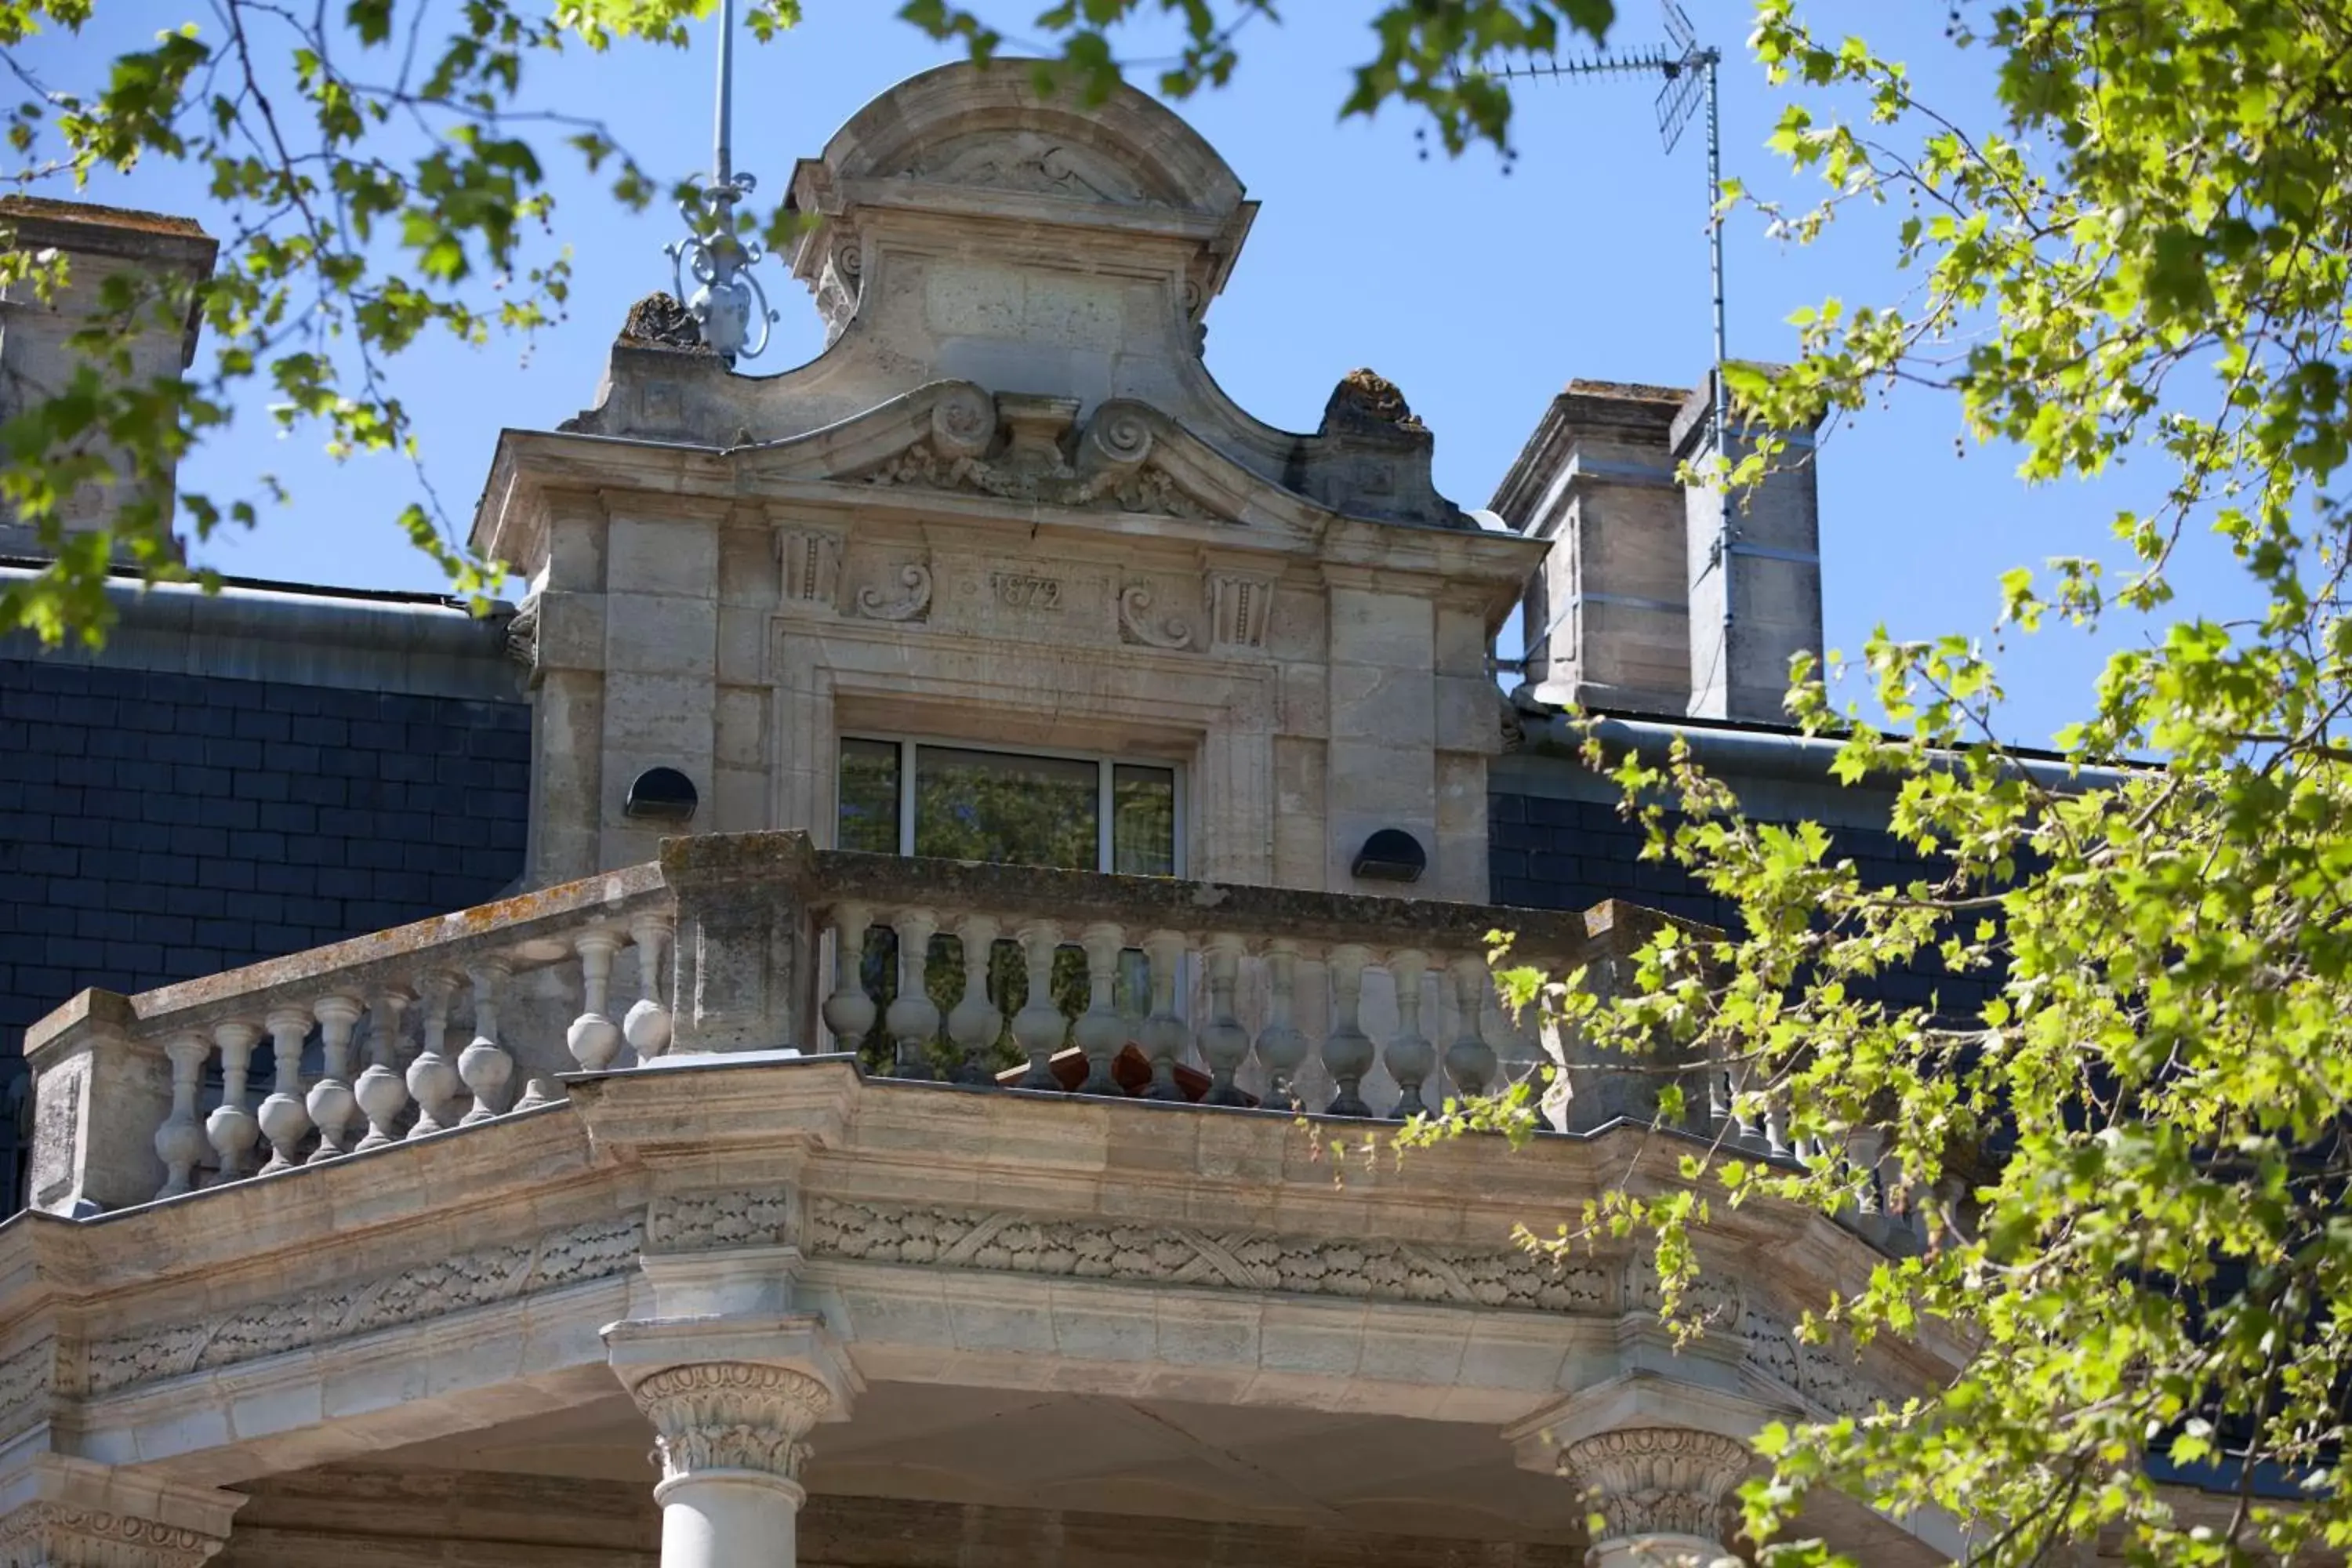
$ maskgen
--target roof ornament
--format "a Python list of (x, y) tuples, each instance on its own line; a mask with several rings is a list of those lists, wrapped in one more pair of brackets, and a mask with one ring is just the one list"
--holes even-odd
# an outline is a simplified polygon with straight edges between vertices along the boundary
[[(689, 230), (688, 237), (663, 248), (673, 263), (674, 288), (698, 329), (703, 343), (732, 364), (740, 358), (756, 358), (767, 346), (776, 313), (770, 309), (760, 282), (751, 270), (763, 258), (763, 247), (737, 235), (733, 205), (755, 190), (755, 176), (732, 171), (730, 147), (732, 54), (736, 23), (734, 0), (720, 0), (713, 165), (696, 190), (679, 204), (679, 211)], [(683, 279), (692, 275), (699, 286), (689, 295)]]

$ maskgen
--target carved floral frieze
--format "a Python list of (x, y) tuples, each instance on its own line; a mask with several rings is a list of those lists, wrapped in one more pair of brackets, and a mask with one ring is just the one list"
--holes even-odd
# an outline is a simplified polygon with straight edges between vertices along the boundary
[(646, 1225), (646, 1251), (680, 1253), (744, 1247), (791, 1245), (797, 1237), (797, 1226), (793, 1195), (789, 1188), (774, 1188), (661, 1195), (649, 1204)]
[(528, 1240), (481, 1247), (404, 1268), (225, 1310), (208, 1316), (94, 1341), (88, 1349), (87, 1387), (91, 1394), (100, 1394), (162, 1379), (213, 1369), (380, 1330), (414, 1326), (423, 1321), (626, 1272), (635, 1267), (644, 1237), (640, 1219), (633, 1215), (583, 1223)]
[(1335, 1241), (1184, 1226), (1121, 1224), (1097, 1220), (1045, 1220), (1017, 1214), (813, 1198), (804, 1247), (814, 1256), (1071, 1277), (1415, 1301), (1453, 1302), (1568, 1312), (1600, 1312), (1608, 1305), (1610, 1279), (1603, 1269), (1578, 1265), (1558, 1268), (1522, 1250), (1483, 1251), (1379, 1240)]

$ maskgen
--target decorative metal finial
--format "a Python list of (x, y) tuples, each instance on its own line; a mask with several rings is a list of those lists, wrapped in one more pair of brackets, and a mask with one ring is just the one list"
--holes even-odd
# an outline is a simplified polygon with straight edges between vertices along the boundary
[[(673, 262), (674, 289), (697, 324), (704, 344), (730, 362), (758, 356), (767, 345), (775, 317), (752, 270), (764, 254), (761, 247), (736, 234), (733, 205), (756, 189), (754, 176), (732, 171), (730, 148), (731, 71), (735, 20), (735, 0), (723, 0), (720, 5), (713, 166), (696, 192), (681, 202), (678, 209), (690, 232), (686, 238), (663, 247)], [(683, 280), (690, 273), (699, 285), (689, 296)], [(750, 341), (756, 322), (757, 341)]]

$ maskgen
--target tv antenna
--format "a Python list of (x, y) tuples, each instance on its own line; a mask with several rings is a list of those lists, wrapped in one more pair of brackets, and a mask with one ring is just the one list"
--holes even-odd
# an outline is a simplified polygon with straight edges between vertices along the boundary
[[(689, 232), (684, 239), (664, 247), (664, 254), (673, 261), (674, 289), (698, 325), (703, 342), (732, 365), (738, 359), (756, 357), (766, 348), (776, 315), (768, 306), (761, 285), (751, 270), (763, 257), (763, 247), (737, 235), (733, 205), (756, 189), (755, 176), (731, 169), (731, 82), (736, 18), (735, 0), (720, 0), (712, 169), (678, 205)], [(689, 296), (683, 281), (690, 274), (698, 286)]]
[(1660, 0), (1666, 42), (1624, 51), (1604, 48), (1579, 58), (1501, 65), (1494, 72), (1507, 79), (1562, 80), (1600, 76), (1654, 75), (1664, 79), (1655, 100), (1656, 124), (1664, 152), (1671, 154), (1702, 104), (1706, 127), (1710, 287), (1712, 312), (1711, 445), (1722, 504), (1717, 537), (1709, 548), (1708, 569), (1724, 572), (1724, 621), (1727, 642), (1733, 610), (1729, 580), (1732, 531), (1728, 482), (1729, 453), (1727, 392), (1724, 374), (1727, 359), (1718, 79), (1721, 51), (1701, 43), (1677, 0)]

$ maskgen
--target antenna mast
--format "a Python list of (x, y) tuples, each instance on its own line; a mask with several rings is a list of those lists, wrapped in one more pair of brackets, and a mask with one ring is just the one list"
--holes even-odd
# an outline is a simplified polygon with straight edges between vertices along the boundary
[[(731, 81), (736, 19), (735, 0), (720, 0), (712, 169), (678, 205), (688, 236), (663, 248), (673, 263), (674, 289), (697, 323), (704, 343), (733, 364), (739, 358), (754, 358), (765, 350), (775, 317), (751, 268), (763, 258), (763, 248), (736, 233), (733, 205), (751, 194), (757, 184), (752, 174), (734, 173), (731, 164)], [(699, 286), (689, 295), (683, 281), (690, 274)]]
[(1706, 135), (1709, 260), (1712, 318), (1711, 439), (1720, 505), (1717, 536), (1710, 546), (1707, 569), (1723, 572), (1725, 646), (1727, 649), (1734, 611), (1730, 580), (1733, 532), (1728, 481), (1730, 465), (1727, 391), (1723, 372), (1727, 360), (1717, 77), (1721, 53), (1701, 43), (1677, 0), (1660, 0), (1668, 42), (1624, 52), (1603, 49), (1581, 58), (1499, 68), (1496, 73), (1507, 79), (1559, 80), (1592, 76), (1655, 74), (1664, 79), (1655, 101), (1657, 127), (1664, 151), (1671, 155), (1702, 100)]

